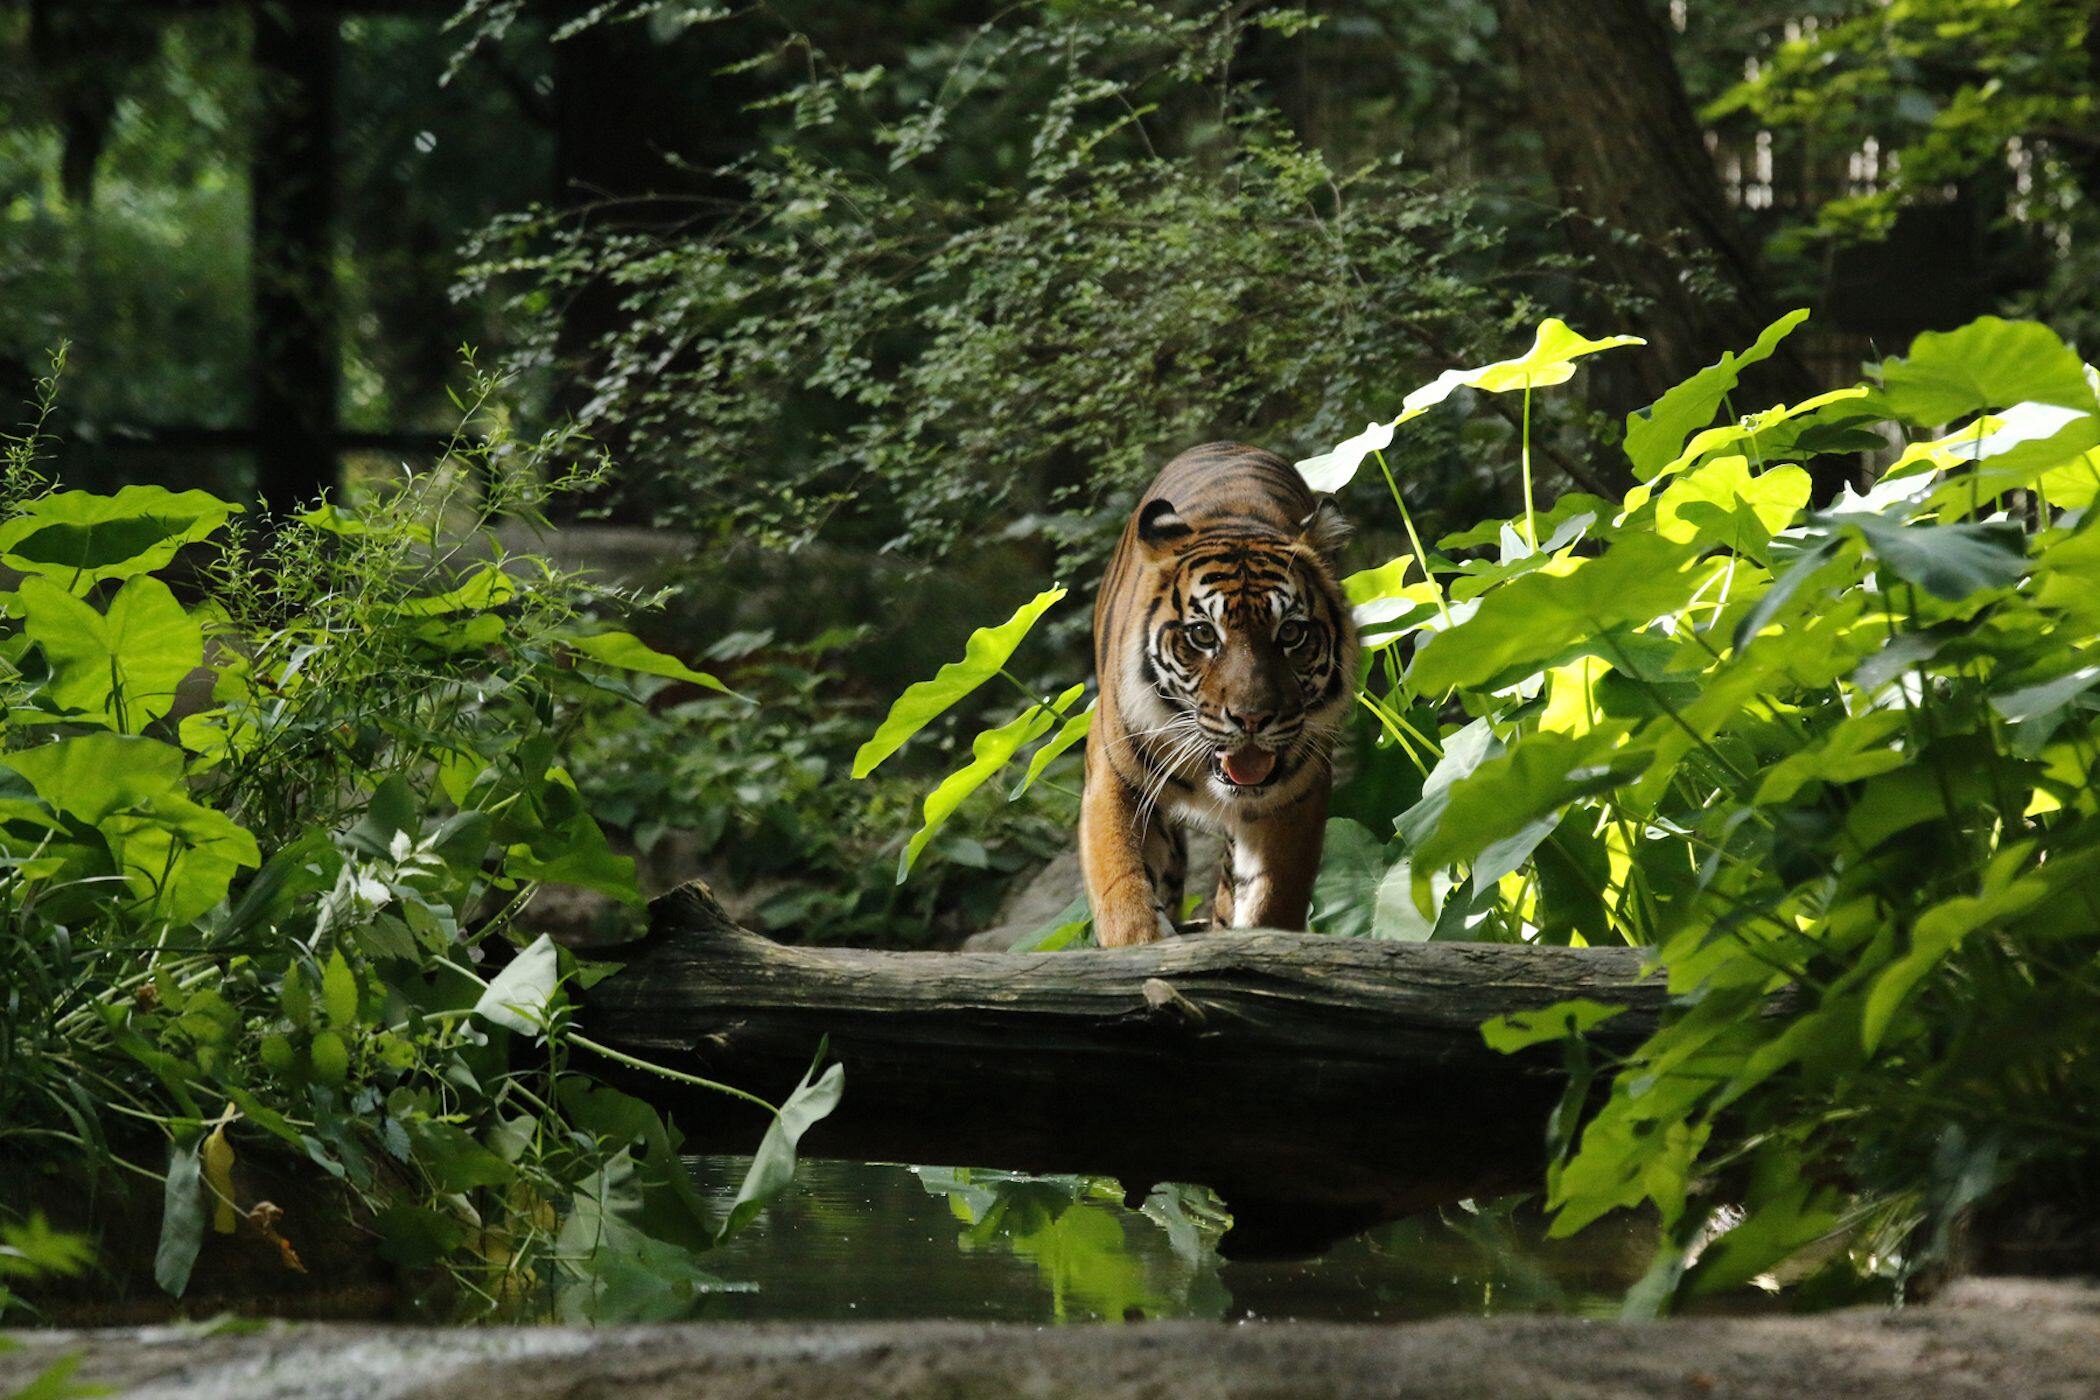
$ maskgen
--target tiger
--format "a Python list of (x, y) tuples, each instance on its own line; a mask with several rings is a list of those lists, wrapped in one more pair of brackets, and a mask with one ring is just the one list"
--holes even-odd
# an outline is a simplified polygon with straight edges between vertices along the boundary
[(1336, 555), (1349, 527), (1329, 498), (1316, 496), (1291, 465), (1269, 451), (1235, 442), (1214, 442), (1181, 453), (1160, 470), (1129, 517), (1111, 556), (1096, 600), (1093, 643), (1099, 702), (1086, 750), (1079, 835), (1082, 873), (1100, 946), (1143, 944), (1177, 932), (1186, 872), (1186, 832), (1193, 825), (1225, 838), (1210, 927), (1305, 929), (1332, 788), (1333, 750), (1352, 699), (1358, 642), (1336, 571)]

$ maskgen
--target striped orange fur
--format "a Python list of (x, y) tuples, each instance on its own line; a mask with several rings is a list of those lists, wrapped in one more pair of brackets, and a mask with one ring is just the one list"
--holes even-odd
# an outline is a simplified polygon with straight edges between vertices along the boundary
[(1356, 639), (1332, 559), (1346, 528), (1331, 504), (1313, 494), (1290, 464), (1262, 449), (1221, 441), (1189, 450), (1166, 465), (1141, 497), (1108, 564), (1095, 609), (1094, 646), (1100, 701), (1088, 744), (1080, 831), (1082, 864), (1098, 940), (1107, 947), (1146, 942), (1173, 931), (1185, 879), (1187, 826), (1212, 829), (1228, 841), (1214, 901), (1214, 928), (1304, 928), (1320, 855), (1332, 774), (1332, 752), (1355, 683)]

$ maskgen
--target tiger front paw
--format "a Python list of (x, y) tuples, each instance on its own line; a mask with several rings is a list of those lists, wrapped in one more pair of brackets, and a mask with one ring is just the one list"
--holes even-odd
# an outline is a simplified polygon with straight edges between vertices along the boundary
[(1156, 906), (1147, 901), (1116, 900), (1107, 902), (1095, 911), (1095, 931), (1097, 944), (1104, 947), (1133, 946), (1151, 942), (1175, 933), (1174, 926)]

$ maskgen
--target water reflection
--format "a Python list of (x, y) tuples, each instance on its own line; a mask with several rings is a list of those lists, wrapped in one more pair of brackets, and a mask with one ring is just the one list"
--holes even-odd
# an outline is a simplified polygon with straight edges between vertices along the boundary
[[(750, 1289), (706, 1296), (698, 1316), (757, 1320), (950, 1318), (1048, 1323), (1150, 1318), (1393, 1320), (1461, 1313), (1544, 1311), (1608, 1314), (1648, 1261), (1654, 1234), (1640, 1225), (1593, 1228), (1575, 1240), (1547, 1241), (1537, 1213), (1511, 1202), (1482, 1203), (1376, 1229), (1304, 1262), (1226, 1262), (1216, 1250), (1230, 1217), (1202, 1187), (1165, 1186), (1131, 1210), (1115, 1182), (1104, 1178), (1027, 1176), (995, 1171), (804, 1161), (793, 1186), (738, 1238), (705, 1260), (711, 1274)], [(693, 1161), (696, 1176), (726, 1207), (745, 1166), (741, 1159), (701, 1159)]]

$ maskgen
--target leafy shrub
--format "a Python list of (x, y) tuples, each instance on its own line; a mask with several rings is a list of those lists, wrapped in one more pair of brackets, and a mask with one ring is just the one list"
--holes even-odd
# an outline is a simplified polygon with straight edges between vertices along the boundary
[[(1668, 1239), (1633, 1309), (1764, 1278), (1814, 1244), (1834, 1253), (1837, 1271), (1897, 1284), (1943, 1253), (1959, 1213), (1988, 1197), (2063, 1200), (2091, 1215), (2100, 1097), (2100, 920), (2096, 920), (2100, 550), (2091, 507), (2100, 491), (2100, 379), (2045, 326), (1986, 318), (1875, 366), (1874, 382), (1713, 424), (1738, 375), (1806, 317), (1797, 311), (1628, 420), (1624, 450), (1639, 483), (1617, 500), (1571, 494), (1539, 509), (1523, 454), (1525, 513), (1423, 543), (1381, 453), (1396, 432), (1458, 390), (1524, 395), (1570, 378), (1578, 358), (1628, 342), (1587, 340), (1550, 321), (1523, 357), (1446, 375), (1408, 396), (1399, 415), (1299, 465), (1313, 485), (1339, 491), (1375, 460), (1413, 546), (1407, 554), (1345, 580), (1366, 644), (1359, 701), (1377, 731), (1337, 804), (1315, 926), (1385, 938), (1645, 944), (1674, 997), (1665, 1026), (1620, 1062), (1599, 1061), (1579, 1033), (1613, 1013), (1587, 1001), (1484, 1028), (1491, 1044), (1511, 1050), (1568, 1036), (1569, 1095), (1549, 1128), (1548, 1201), (1564, 1234), (1617, 1209), (1654, 1207)], [(972, 762), (926, 800), (929, 833), (962, 795), (1026, 753), (1031, 772), (1086, 724), (1076, 685), (980, 735)], [(873, 760), (1000, 669), (1059, 590), (1000, 627), (979, 632), (965, 661), (905, 693), (867, 751)], [(1873, 486), (1814, 509), (1804, 460), (1890, 448)]]
[(733, 219), (701, 207), (669, 228), (655, 209), (533, 210), (493, 226), (462, 281), (467, 294), (510, 291), (508, 306), (539, 335), (521, 359), (539, 366), (574, 348), (578, 298), (617, 299), (618, 311), (575, 370), (591, 384), (581, 420), (638, 465), (626, 501), (704, 536), (795, 544), (817, 533), (935, 559), (990, 521), (1027, 516), (1028, 534), (1078, 560), (1099, 559), (1119, 522), (1101, 508), (1186, 442), (1235, 436), (1308, 444), (1339, 426), (1335, 405), (1399, 392), (1415, 364), (1466, 354), (1501, 324), (1533, 315), (1523, 288), (1567, 264), (1500, 239), (1474, 195), (1394, 159), (1341, 167), (1307, 146), (1233, 69), (1251, 31), (1293, 33), (1312, 22), (1297, 12), (1114, 3), (1084, 7), (1026, 6), (896, 70), (837, 71), (798, 34), (776, 59), (796, 80), (775, 103), (794, 123), (775, 149), (730, 170), (751, 192)]
[(782, 644), (770, 631), (728, 633), (702, 655), (757, 705), (705, 693), (641, 712), (611, 696), (588, 707), (570, 746), (581, 790), (598, 820), (616, 828), (667, 877), (687, 874), (695, 861), (754, 928), (792, 941), (870, 946), (921, 946), (985, 927), (1012, 876), (1061, 845), (1075, 819), (1068, 796), (1042, 790), (1027, 804), (977, 807), (920, 865), (920, 878), (902, 886), (892, 878), (903, 840), (896, 829), (917, 795), (918, 778), (907, 775), (865, 786), (848, 782), (852, 758), (868, 723), (864, 705), (837, 683), (842, 649), (860, 644), (868, 628), (834, 629), (801, 645)]
[[(46, 1171), (118, 1167), (163, 1179), (166, 1209), (155, 1274), (179, 1296), (208, 1231), (261, 1233), (296, 1267), (298, 1222), (239, 1195), (232, 1169), (241, 1154), (288, 1152), (339, 1180), (396, 1264), (448, 1266), (470, 1306), (530, 1306), (548, 1296), (565, 1315), (675, 1312), (705, 1281), (690, 1259), (738, 1225), (792, 1168), (793, 1134), (775, 1125), (727, 1222), (711, 1219), (677, 1159), (678, 1134), (648, 1106), (597, 1081), (574, 1061), (620, 1057), (579, 1033), (567, 990), (610, 971), (519, 932), (518, 915), (539, 882), (579, 885), (638, 905), (632, 862), (613, 853), (562, 764), (559, 747), (589, 697), (634, 694), (630, 676), (660, 676), (718, 690), (721, 683), (594, 619), (626, 601), (495, 544), (495, 516), (534, 518), (550, 491), (588, 484), (598, 467), (565, 468), (571, 437), (510, 438), (481, 380), (463, 433), (440, 468), (352, 506), (329, 503), (251, 530), (238, 507), (200, 492), (131, 485), (111, 496), (49, 489), (32, 434), (10, 441), (0, 561), (20, 574), (0, 626), (0, 899), (8, 991), (0, 1003), (0, 1151)], [(816, 1117), (837, 1097), (837, 1069), (797, 1090)]]

